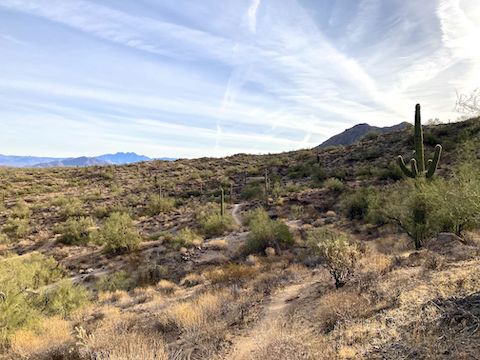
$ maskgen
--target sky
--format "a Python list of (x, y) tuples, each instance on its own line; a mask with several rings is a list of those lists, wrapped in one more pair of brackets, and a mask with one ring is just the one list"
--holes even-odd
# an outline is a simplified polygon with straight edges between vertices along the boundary
[(480, 86), (480, 2), (476, 0), (201, 0), (0, 0), (0, 154), (65, 157), (131, 151), (153, 157), (184, 157), (223, 156), (239, 153), (271, 153), (313, 147), (335, 134), (358, 123), (385, 126), (413, 120), (414, 105), (421, 102), (423, 118), (457, 119), (454, 109), (456, 92), (469, 92)]

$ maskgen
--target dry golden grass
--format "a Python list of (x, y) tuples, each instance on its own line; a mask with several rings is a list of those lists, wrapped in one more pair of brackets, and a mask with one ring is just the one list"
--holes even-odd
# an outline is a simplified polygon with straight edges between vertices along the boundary
[(233, 283), (238, 284), (250, 280), (255, 277), (258, 273), (260, 269), (256, 266), (251, 266), (243, 264), (236, 264), (232, 263), (219, 267), (215, 268), (204, 273), (205, 278), (213, 284), (231, 284)]
[(178, 290), (178, 286), (174, 283), (170, 281), (166, 280), (160, 280), (155, 287), (155, 290), (159, 291), (161, 293), (168, 295), (172, 295)]
[(206, 243), (207, 248), (220, 251), (228, 249), (228, 242), (224, 239), (215, 239)]
[(180, 283), (182, 286), (191, 287), (202, 284), (205, 282), (205, 278), (203, 275), (195, 273), (191, 273), (189, 274), (188, 274), (182, 279)]
[(221, 291), (204, 293), (193, 299), (177, 303), (167, 309), (161, 317), (163, 322), (167, 324), (174, 324), (183, 331), (190, 332), (196, 332), (201, 330), (209, 325), (209, 323), (219, 315), (224, 304), (231, 300), (231, 296), (227, 291), (223, 290)]
[(73, 341), (71, 324), (67, 321), (57, 317), (43, 319), (32, 329), (24, 330), (20, 330), (15, 333), (11, 339), (11, 348), (13, 353), (20, 357), (35, 359), (48, 352), (72, 343)]
[(126, 333), (119, 336), (114, 336), (111, 340), (111, 344), (109, 348), (104, 350), (98, 355), (97, 359), (102, 360), (169, 360), (169, 355), (164, 342), (164, 341), (155, 334)]

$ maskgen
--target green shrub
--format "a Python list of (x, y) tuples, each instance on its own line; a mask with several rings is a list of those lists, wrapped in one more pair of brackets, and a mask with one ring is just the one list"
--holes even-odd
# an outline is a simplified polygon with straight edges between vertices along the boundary
[(209, 204), (203, 207), (198, 214), (197, 218), (204, 232), (207, 237), (219, 236), (227, 232), (233, 231), (237, 227), (233, 218), (230, 213), (225, 213), (224, 216), (221, 216), (220, 211), (220, 205), (218, 204), (209, 203)]
[(464, 230), (474, 230), (480, 228), (480, 169), (479, 164), (475, 161), (469, 161), (463, 163), (458, 166), (453, 176), (449, 180), (437, 179), (434, 187), (431, 188), (430, 201), (432, 204), (432, 214), (441, 230), (453, 232), (460, 236)]
[(29, 219), (23, 218), (9, 218), (3, 227), (3, 232), (9, 236), (13, 238), (19, 239), (28, 236), (31, 232), (30, 224)]
[(403, 179), (404, 175), (401, 169), (397, 164), (393, 163), (389, 163), (386, 167), (379, 169), (377, 173), (377, 178), (380, 180), (390, 180), (397, 181)]
[(186, 227), (178, 232), (174, 237), (172, 241), (172, 245), (173, 244), (175, 248), (185, 247), (198, 246), (202, 244), (203, 243), (203, 239), (200, 235), (190, 228)]
[(23, 200), (19, 200), (13, 208), (12, 211), (12, 217), (18, 218), (21, 219), (29, 219), (32, 213), (27, 203)]
[(326, 180), (325, 180), (323, 184), (323, 188), (324, 187), (328, 190), (336, 192), (340, 192), (344, 189), (344, 185), (342, 181), (340, 179), (336, 178), (330, 178)]
[(119, 290), (129, 290), (132, 286), (133, 282), (129, 275), (126, 271), (119, 271), (110, 275), (106, 275), (100, 278), (96, 283), (96, 287), (98, 291), (107, 292), (113, 292)]
[(96, 230), (95, 222), (90, 218), (82, 217), (78, 219), (72, 218), (67, 219), (67, 221), (60, 225), (55, 228), (55, 232), (61, 234), (59, 241), (65, 244), (72, 245), (83, 245), (93, 240), (93, 236)]
[(269, 217), (267, 212), (263, 208), (254, 209), (249, 217), (249, 222), (250, 232), (245, 245), (245, 252), (248, 254), (264, 251), (268, 247), (272, 247), (279, 249), (293, 245), (293, 238), (287, 226), (282, 222), (278, 220), (274, 221)]
[(230, 214), (225, 214), (223, 217), (219, 214), (210, 214), (201, 220), (201, 225), (206, 236), (208, 237), (219, 236), (225, 233), (225, 232), (229, 232), (235, 230), (236, 226), (235, 222), (233, 218)]
[(356, 219), (359, 220), (363, 220), (367, 216), (369, 208), (371, 190), (367, 188), (362, 188), (349, 193), (343, 195), (340, 201), (340, 205), (343, 212), (345, 216), (352, 220)]
[(171, 211), (174, 207), (175, 203), (175, 200), (171, 198), (167, 197), (162, 197), (157, 194), (155, 194), (150, 196), (147, 206), (147, 213), (151, 216), (153, 216)]
[(83, 215), (83, 205), (82, 201), (78, 198), (77, 198), (71, 197), (73, 198), (66, 198), (64, 201), (60, 202), (61, 206), (60, 213), (61, 218), (66, 220), (67, 218), (75, 216), (79, 216)]
[(38, 253), (31, 253), (30, 255), (5, 258), (0, 261), (0, 347), (7, 341), (9, 336), (15, 331), (31, 324), (43, 313), (46, 300), (45, 296), (41, 293), (41, 288), (59, 281), (63, 277), (64, 272), (61, 266), (51, 257), (46, 257)]
[(333, 278), (337, 289), (345, 285), (354, 273), (355, 266), (360, 256), (360, 253), (355, 245), (351, 244), (345, 234), (323, 227), (308, 232), (307, 242), (314, 253), (320, 255), (324, 261), (323, 266), (329, 271)]
[(106, 252), (129, 251), (137, 249), (141, 241), (140, 235), (131, 218), (128, 214), (115, 212), (108, 217), (99, 231), (97, 239), (100, 244), (104, 245)]
[(302, 219), (305, 214), (305, 207), (300, 205), (292, 205), (290, 208), (290, 213), (292, 218), (295, 219)]
[(243, 190), (241, 194), (242, 199), (246, 200), (263, 199), (264, 197), (264, 189), (261, 185), (257, 184), (248, 184)]
[(83, 286), (74, 284), (71, 280), (65, 279), (54, 285), (45, 295), (45, 313), (49, 315), (61, 315), (62, 317), (66, 317), (76, 310), (82, 307), (88, 303), (90, 296), (88, 291)]
[(441, 229), (438, 217), (434, 216), (434, 207), (438, 200), (434, 198), (436, 193), (435, 189), (436, 185), (436, 181), (425, 181), (425, 179), (407, 179), (391, 186), (373, 196), (369, 208), (369, 218), (383, 219), (382, 221), (398, 225), (402, 229), (411, 237), (415, 244), (416, 248), (421, 247), (424, 241), (438, 233)]

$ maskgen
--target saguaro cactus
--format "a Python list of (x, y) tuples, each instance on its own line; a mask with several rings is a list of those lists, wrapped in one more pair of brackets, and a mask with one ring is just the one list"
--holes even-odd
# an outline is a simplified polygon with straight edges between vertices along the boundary
[(225, 207), (224, 194), (224, 190), (222, 186), (221, 188), (221, 210), (220, 208), (221, 217), (224, 217), (225, 211)]
[(416, 178), (422, 176), (426, 176), (426, 178), (431, 178), (434, 174), (437, 168), (440, 158), (442, 150), (442, 145), (436, 144), (433, 159), (428, 160), (427, 164), (425, 164), (425, 160), (423, 140), (423, 131), (421, 123), (421, 115), (420, 104), (417, 104), (415, 108), (415, 117), (414, 140), (415, 151), (414, 156), (410, 161), (410, 170), (406, 165), (402, 156), (400, 154), (397, 159), (399, 166), (406, 176), (413, 178)]

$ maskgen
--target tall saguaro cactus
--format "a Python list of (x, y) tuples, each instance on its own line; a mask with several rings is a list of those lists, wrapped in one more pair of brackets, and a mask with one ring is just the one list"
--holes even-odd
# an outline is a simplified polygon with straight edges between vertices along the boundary
[(224, 217), (225, 213), (225, 207), (224, 194), (224, 190), (222, 186), (221, 188), (221, 210), (220, 208), (221, 217)]
[(425, 164), (425, 160), (423, 140), (423, 131), (421, 123), (421, 115), (420, 104), (417, 104), (415, 108), (415, 117), (414, 140), (415, 151), (414, 156), (410, 161), (410, 170), (406, 165), (402, 156), (400, 154), (397, 159), (399, 166), (406, 176), (413, 178), (424, 176), (427, 178), (431, 178), (434, 174), (437, 168), (440, 158), (442, 150), (442, 145), (436, 144), (433, 159), (428, 160), (427, 164)]

